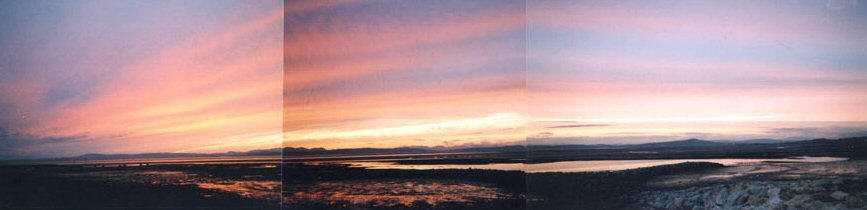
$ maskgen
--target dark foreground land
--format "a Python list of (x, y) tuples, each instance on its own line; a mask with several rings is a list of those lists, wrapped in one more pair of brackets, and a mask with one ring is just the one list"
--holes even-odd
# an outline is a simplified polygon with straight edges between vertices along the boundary
[(279, 181), (279, 169), (274, 167), (261, 167), (257, 165), (166, 165), (123, 167), (91, 167), (54, 165), (0, 166), (0, 209), (279, 209), (278, 199), (279, 184), (272, 187), (268, 184)]
[(657, 177), (686, 173), (699, 172), (722, 168), (722, 164), (703, 162), (689, 162), (677, 164), (619, 171), (603, 172), (561, 173), (527, 173), (528, 190), (530, 194), (529, 209), (629, 209), (640, 209), (641, 192), (651, 190), (645, 183)]
[[(287, 209), (464, 209), (626, 209), (639, 207), (640, 192), (646, 189), (644, 184), (655, 177), (720, 168), (724, 166), (714, 163), (684, 163), (672, 165), (614, 172), (565, 173), (526, 173), (518, 171), (472, 170), (447, 169), (443, 170), (394, 170), (353, 168), (341, 165), (315, 165), (293, 164), (284, 166), (284, 204)], [(466, 197), (457, 198), (452, 195), (461, 195)]]
[(449, 169), (443, 170), (411, 170), (381, 169), (373, 170), (350, 167), (346, 165), (309, 165), (300, 163), (284, 164), (283, 201), (284, 209), (299, 210), (316, 210), (367, 209), (371, 210), (422, 209), (487, 209), (520, 210), (526, 209), (526, 186), (524, 173), (519, 171), (474, 170)]
[(376, 160), (398, 164), (477, 164), (526, 162), (533, 163), (581, 160), (744, 158), (778, 158), (804, 156), (827, 156), (845, 158), (849, 160), (824, 163), (766, 162), (728, 166), (703, 161), (619, 171), (572, 173), (526, 173), (518, 171), (459, 169), (417, 170), (357, 168), (335, 161), (330, 162), (294, 160), (283, 164), (274, 163), (220, 164), (214, 163), (111, 167), (92, 167), (69, 165), (0, 165), (0, 209), (275, 209), (310, 210), (483, 209), (523, 210), (528, 209), (832, 209), (863, 209), (867, 207), (867, 137), (833, 140), (817, 140), (772, 144), (723, 144), (693, 140), (661, 144), (617, 146), (596, 145), (586, 146), (530, 147), (522, 158), (512, 147), (507, 151), (477, 151), (449, 154), (427, 154), (417, 157), (378, 157), (392, 160)]
[[(761, 159), (809, 156), (842, 158), (850, 160), (831, 163), (779, 162), (772, 161), (729, 166), (708, 162), (694, 162), (618, 171), (569, 173), (527, 173), (516, 171), (450, 169), (428, 170), (367, 169), (332, 163), (326, 164), (315, 160), (309, 163), (297, 162), (284, 164), (284, 179), (283, 204), (286, 209), (526, 209), (538, 210), (589, 209), (855, 209), (867, 207), (864, 203), (867, 190), (867, 165), (863, 159), (867, 153), (867, 137), (843, 139), (823, 139), (778, 143), (725, 143), (697, 140), (690, 140), (640, 145), (600, 145), (530, 146), (522, 157), (511, 147), (500, 151), (496, 148), (476, 153), (432, 154), (399, 158), (383, 157), (374, 161), (413, 165), (444, 164), (539, 163), (581, 160), (695, 159), (728, 158)], [(356, 156), (345, 161), (359, 161), (365, 158)], [(807, 190), (780, 190), (791, 188)]]
[(726, 166), (707, 162), (693, 162), (609, 172), (549, 173), (527, 173), (516, 171), (476, 170), (406, 170), (353, 168), (342, 165), (318, 165), (288, 164), (285, 168), (283, 203), (285, 209), (339, 209), (375, 210), (414, 209), (510, 209), (551, 210), (577, 209), (863, 209), (867, 207), (867, 161), (857, 159), (834, 162), (781, 162), (773, 161)]

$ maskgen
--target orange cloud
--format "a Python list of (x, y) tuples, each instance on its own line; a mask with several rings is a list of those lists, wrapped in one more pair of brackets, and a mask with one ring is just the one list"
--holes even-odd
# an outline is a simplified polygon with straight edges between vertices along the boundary
[(392, 14), (382, 14), (363, 11), (329, 13), (320, 17), (308, 14), (287, 16), (287, 31), (284, 44), (285, 67), (284, 82), (284, 146), (322, 147), (331, 148), (367, 147), (431, 146), (490, 143), (518, 142), (523, 139), (521, 126), (524, 91), (525, 91), (523, 66), (508, 66), (497, 64), (504, 62), (522, 64), (524, 59), (523, 46), (523, 3), (498, 3), (487, 7), (471, 8), (466, 4), (451, 6), (452, 14), (421, 18), (405, 11), (396, 11)]
[[(287, 16), (286, 25), (291, 26), (286, 29), (284, 48), (284, 57), (289, 61), (304, 60), (319, 60), (332, 57), (343, 56), (355, 56), (359, 55), (386, 52), (415, 47), (448, 43), (474, 38), (486, 37), (491, 35), (524, 29), (523, 4), (512, 4), (499, 5), (474, 11), (470, 14), (455, 14), (447, 17), (422, 19), (415, 17), (404, 17), (409, 20), (393, 19), (387, 22), (366, 22), (365, 17), (351, 20), (347, 13), (335, 14), (330, 18), (317, 19), (313, 22), (297, 22), (302, 20)], [(388, 14), (371, 14), (360, 12), (363, 14), (375, 16)]]

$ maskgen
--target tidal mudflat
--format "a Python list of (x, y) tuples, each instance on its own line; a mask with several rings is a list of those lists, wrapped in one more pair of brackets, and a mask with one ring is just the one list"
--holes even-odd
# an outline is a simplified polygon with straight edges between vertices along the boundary
[(92, 167), (81, 165), (12, 165), (0, 166), (0, 194), (0, 209), (232, 209), (279, 209), (279, 163), (268, 164), (179, 164), (136, 166)]
[(525, 190), (524, 173), (519, 171), (476, 170), (460, 169), (425, 170), (369, 169), (354, 167), (344, 164), (310, 164), (297, 163), (284, 165), (283, 202), (285, 209), (309, 210), (324, 209), (508, 209), (525, 210)]

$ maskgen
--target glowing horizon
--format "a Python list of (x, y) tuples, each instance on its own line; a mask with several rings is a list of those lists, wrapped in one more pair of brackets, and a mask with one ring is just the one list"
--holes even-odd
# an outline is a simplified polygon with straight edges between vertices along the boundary
[(410, 146), (451, 147), (538, 144), (606, 144), (637, 143), (694, 138), (725, 140), (834, 138), (867, 135), (867, 29), (867, 5), (856, 1), (728, 2), (598, 1), (423, 1), (385, 2), (362, 0), (309, 1), (191, 1), (179, 3), (62, 2), (3, 2), (0, 39), (0, 122), (0, 159), (69, 156), (91, 153), (201, 152), (208, 153), (285, 147), (360, 148), (389, 148)]
[[(857, 15), (860, 5), (805, 2), (789, 4), (777, 2), (682, 2), (630, 1), (617, 3), (590, 1), (531, 1), (526, 2), (526, 17), (521, 17), (520, 4), (484, 2), (464, 5), (409, 2), (391, 5), (368, 1), (351, 1), (320, 7), (320, 11), (287, 15), (285, 57), (284, 146), (336, 148), (422, 146), (458, 146), (462, 145), (635, 143), (692, 138), (740, 140), (763, 138), (786, 139), (867, 135), (867, 65), (856, 58), (867, 52), (866, 29), (858, 25), (864, 17)], [(493, 66), (467, 70), (482, 72), (460, 78), (451, 70), (507, 58), (518, 53), (526, 62), (513, 62), (517, 76)], [(475, 90), (474, 85), (499, 83), (502, 88), (524, 80), (525, 87)], [(527, 32), (524, 39), (501, 39), (515, 30)], [(509, 40), (527, 47), (504, 48)], [(454, 17), (441, 17), (446, 6)]]
[[(392, 2), (350, 1), (321, 7), (317, 11), (287, 12), (284, 57), (285, 55), (284, 147), (321, 147), (329, 149), (367, 147), (385, 148), (407, 146), (444, 146), (522, 144), (525, 139), (522, 128), (526, 125), (523, 109), (525, 85), (524, 76), (524, 1), (433, 2), (421, 1)], [(310, 1), (295, 1), (285, 5), (288, 11), (307, 6)]]
[[(834, 1), (791, 1), (781, 2), (727, 1), (723, 2), (665, 1), (532, 1), (528, 3), (527, 76), (530, 123), (528, 130), (528, 144), (572, 143), (585, 144), (616, 143), (640, 143), (691, 138), (737, 140), (765, 138), (790, 139), (821, 137), (834, 138), (867, 134), (867, 65), (862, 58), (867, 57), (867, 27), (863, 26), (865, 6), (856, 2)], [(802, 131), (816, 131), (811, 134)]]

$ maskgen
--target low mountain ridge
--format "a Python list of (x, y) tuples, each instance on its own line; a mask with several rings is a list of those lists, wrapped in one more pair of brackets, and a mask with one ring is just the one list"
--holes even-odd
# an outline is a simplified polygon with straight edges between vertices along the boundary
[(682, 140), (662, 142), (649, 143), (634, 145), (629, 145), (635, 147), (648, 148), (663, 147), (696, 147), (713, 146), (728, 145), (728, 143), (724, 143), (715, 141), (711, 141), (696, 139), (685, 139), (687, 140)]
[(860, 145), (867, 141), (867, 137), (855, 137), (851, 138), (831, 139), (816, 139), (796, 141), (765, 139), (734, 141), (690, 139), (672, 141), (624, 145), (607, 145), (603, 144), (587, 145), (574, 144), (570, 145), (513, 145), (478, 147), (460, 148), (436, 147), (412, 147), (335, 149), (290, 147), (255, 150), (243, 152), (208, 153), (153, 153), (131, 154), (87, 154), (79, 156), (59, 159), (85, 159), (89, 160), (110, 159), (162, 158), (208, 157), (231, 156), (262, 156), (277, 155), (294, 156), (317, 155), (358, 155), (391, 154), (431, 153), (440, 152), (520, 152), (586, 149), (623, 148), (649, 149), (660, 148), (690, 148), (745, 145), (772, 144), (783, 146), (804, 145), (834, 143), (829, 141), (834, 141), (838, 143)]

